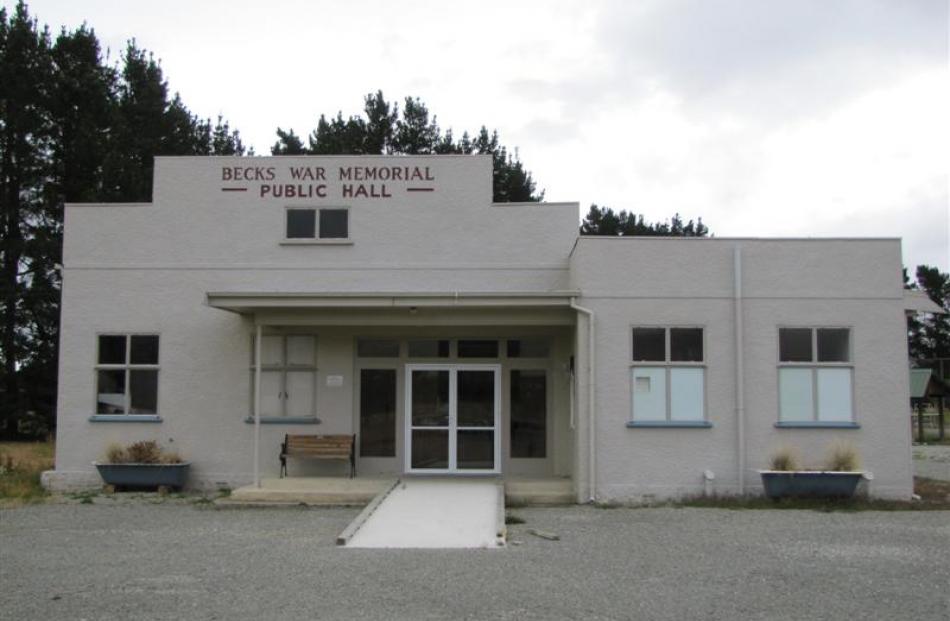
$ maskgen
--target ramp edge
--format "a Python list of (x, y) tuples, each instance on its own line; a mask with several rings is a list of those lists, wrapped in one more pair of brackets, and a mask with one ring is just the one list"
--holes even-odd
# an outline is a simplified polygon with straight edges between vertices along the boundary
[(339, 546), (346, 546), (352, 538), (390, 493), (401, 483), (401, 479), (396, 479), (393, 483), (377, 494), (337, 537), (335, 542)]

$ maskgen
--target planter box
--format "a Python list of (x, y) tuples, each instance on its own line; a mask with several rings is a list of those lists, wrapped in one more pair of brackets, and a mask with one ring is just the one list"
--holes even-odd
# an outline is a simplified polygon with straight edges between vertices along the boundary
[(162, 486), (181, 489), (185, 483), (190, 463), (186, 462), (178, 464), (116, 464), (94, 463), (105, 483), (109, 485), (128, 487), (157, 487)]
[(766, 497), (774, 499), (789, 497), (840, 498), (848, 498), (852, 497), (863, 474), (862, 472), (785, 471), (760, 471)]

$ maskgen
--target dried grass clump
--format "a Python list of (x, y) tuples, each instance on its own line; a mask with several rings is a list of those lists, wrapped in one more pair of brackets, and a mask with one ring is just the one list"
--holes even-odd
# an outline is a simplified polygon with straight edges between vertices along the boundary
[(178, 464), (183, 463), (183, 460), (177, 451), (163, 451), (161, 458), (161, 464)]
[(150, 440), (148, 441), (142, 441), (131, 444), (126, 450), (130, 463), (156, 464), (161, 463), (162, 454), (162, 450), (155, 441)]
[(130, 461), (125, 447), (117, 443), (112, 443), (106, 448), (105, 461), (112, 464), (120, 464), (127, 463)]
[(770, 469), (776, 471), (791, 471), (800, 470), (800, 460), (795, 450), (788, 447), (783, 447), (776, 451), (772, 456), (770, 460)]
[(857, 471), (860, 467), (860, 459), (857, 451), (851, 443), (837, 442), (830, 447), (825, 467), (826, 471), (843, 472), (852, 472)]
[(154, 440), (136, 442), (126, 447), (116, 443), (110, 444), (106, 451), (105, 462), (113, 464), (178, 464), (184, 461), (176, 451), (165, 451)]

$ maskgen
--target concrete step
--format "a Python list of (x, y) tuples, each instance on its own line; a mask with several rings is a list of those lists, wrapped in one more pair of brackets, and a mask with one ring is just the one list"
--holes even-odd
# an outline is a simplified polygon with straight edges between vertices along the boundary
[(221, 504), (234, 505), (242, 504), (279, 505), (338, 506), (363, 506), (370, 502), (374, 497), (393, 483), (396, 478), (369, 478), (315, 477), (304, 478), (262, 479), (260, 487), (252, 485), (242, 487), (233, 491), (228, 499), (223, 499)]
[(511, 479), (505, 480), (505, 492), (506, 506), (551, 506), (575, 504), (576, 500), (571, 479), (564, 478), (554, 479), (547, 478), (543, 479)]

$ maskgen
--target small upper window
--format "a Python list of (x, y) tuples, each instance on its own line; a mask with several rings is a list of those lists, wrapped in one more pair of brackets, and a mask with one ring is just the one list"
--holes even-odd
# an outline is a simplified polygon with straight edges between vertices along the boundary
[(665, 328), (633, 328), (633, 360), (638, 361), (659, 361), (661, 362), (666, 360), (665, 347)]
[(813, 362), (812, 349), (812, 330), (809, 328), (782, 328), (779, 332), (780, 361), (785, 362)]
[(400, 353), (400, 344), (398, 340), (380, 339), (357, 339), (357, 357), (374, 357), (378, 358), (399, 357)]
[(850, 328), (779, 328), (779, 362), (806, 363), (846, 363), (851, 361), (850, 342)]
[(817, 344), (818, 362), (850, 362), (850, 330), (846, 328), (819, 328), (817, 331)]
[(345, 240), (349, 238), (348, 229), (348, 210), (343, 208), (318, 209), (314, 208), (287, 208), (286, 213), (286, 240)]
[(703, 345), (703, 328), (633, 328), (632, 337), (633, 362), (663, 362), (667, 363), (692, 362), (703, 362), (704, 358)]
[(547, 339), (541, 338), (526, 338), (522, 339), (512, 339), (507, 341), (507, 356), (510, 358), (547, 358), (549, 355), (549, 343)]
[(499, 350), (498, 341), (494, 340), (459, 340), (457, 343), (457, 354), (459, 358), (497, 358), (499, 355)]
[(322, 239), (344, 239), (348, 238), (348, 210), (344, 209), (321, 209), (319, 217), (319, 237)]
[(313, 209), (289, 209), (286, 211), (287, 217), (286, 238), (290, 239), (312, 239), (316, 237), (316, 211)]
[(449, 357), (449, 340), (419, 339), (421, 340), (408, 340), (408, 356), (415, 358), (445, 358)]

